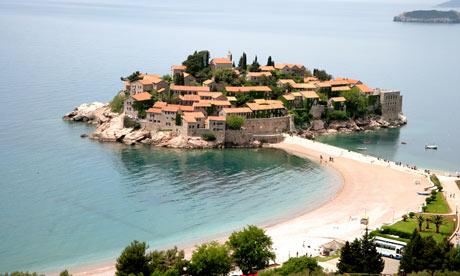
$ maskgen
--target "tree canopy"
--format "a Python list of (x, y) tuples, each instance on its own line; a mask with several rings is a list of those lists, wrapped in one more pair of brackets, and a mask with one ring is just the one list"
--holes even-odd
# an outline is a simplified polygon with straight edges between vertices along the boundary
[(365, 233), (361, 240), (355, 239), (351, 244), (347, 241), (344, 247), (342, 248), (340, 260), (337, 266), (339, 273), (361, 273), (378, 274), (383, 271), (384, 267), (384, 263), (381, 257), (377, 251), (372, 239)]
[(235, 130), (239, 130), (244, 125), (245, 119), (244, 117), (234, 115), (230, 115), (226, 117), (226, 124), (229, 129)]
[(246, 53), (243, 52), (242, 56), (241, 56), (239, 61), (238, 64), (238, 70), (242, 72), (246, 71), (247, 67), (247, 58)]
[(209, 62), (210, 52), (206, 50), (204, 50), (199, 52), (195, 51), (194, 54), (188, 56), (188, 57), (182, 64), (186, 66), (187, 66), (186, 72), (196, 77), (197, 73), (203, 70), (208, 67), (209, 67)]
[(332, 79), (332, 75), (330, 75), (324, 70), (320, 70), (315, 68), (313, 71), (313, 76), (318, 78), (321, 81), (328, 81)]
[(253, 274), (256, 270), (264, 268), (269, 265), (269, 261), (275, 259), (275, 255), (272, 248), (272, 242), (271, 238), (265, 234), (265, 231), (255, 226), (251, 225), (246, 228), (242, 231), (232, 233), (227, 243), (232, 251), (232, 259), (238, 266), (242, 270), (243, 274)]
[(205, 275), (210, 276), (223, 276), (228, 274), (232, 268), (229, 248), (226, 244), (222, 244), (222, 245), (215, 241), (203, 244), (196, 249), (192, 254), (191, 262), (187, 270), (190, 276), (196, 276)]
[(140, 77), (140, 73), (141, 72), (137, 71), (135, 72), (134, 72), (130, 75), (127, 77), (123, 77), (119, 78), (123, 81), (126, 81), (133, 82), (137, 80), (143, 79), (143, 77)]
[(143, 275), (149, 275), (152, 271), (149, 265), (150, 257), (145, 253), (149, 246), (144, 242), (141, 243), (135, 240), (131, 244), (124, 249), (121, 254), (117, 259), (116, 266), (116, 276), (128, 276), (132, 274), (138, 275), (139, 273), (143, 273)]

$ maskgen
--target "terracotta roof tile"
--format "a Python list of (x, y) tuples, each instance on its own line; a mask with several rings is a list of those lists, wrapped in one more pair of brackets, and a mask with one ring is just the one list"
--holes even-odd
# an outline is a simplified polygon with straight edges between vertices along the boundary
[(143, 92), (143, 93), (132, 95), (133, 98), (137, 101), (142, 101), (149, 100), (153, 97), (152, 96), (151, 94), (147, 92)]
[(346, 99), (343, 97), (333, 97), (329, 99), (332, 101), (337, 102), (346, 102)]
[(224, 116), (208, 116), (208, 119), (211, 121), (226, 121), (226, 117)]
[(232, 64), (232, 61), (230, 59), (226, 58), (215, 58), (211, 60), (210, 64)]
[(248, 93), (251, 91), (256, 91), (271, 92), (272, 90), (267, 86), (252, 86), (240, 87), (236, 87), (226, 86), (225, 89), (229, 92), (233, 92)]
[(210, 88), (209, 87), (197, 86), (187, 86), (171, 85), (170, 88), (170, 90), (181, 91), (187, 91), (204, 92), (209, 92), (210, 90)]
[(240, 107), (238, 108), (223, 108), (223, 111), (228, 114), (237, 113), (250, 113), (253, 111), (250, 108), (246, 107)]
[(154, 113), (158, 114), (162, 112), (162, 110), (158, 108), (150, 108), (145, 112), (150, 113)]

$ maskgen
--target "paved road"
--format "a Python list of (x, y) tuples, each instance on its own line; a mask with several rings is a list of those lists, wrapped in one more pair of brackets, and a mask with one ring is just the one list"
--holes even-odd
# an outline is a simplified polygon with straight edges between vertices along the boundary
[(400, 261), (399, 260), (383, 257), (384, 263), (385, 261), (385, 266), (383, 271), (382, 274), (395, 274), (398, 272), (399, 264)]

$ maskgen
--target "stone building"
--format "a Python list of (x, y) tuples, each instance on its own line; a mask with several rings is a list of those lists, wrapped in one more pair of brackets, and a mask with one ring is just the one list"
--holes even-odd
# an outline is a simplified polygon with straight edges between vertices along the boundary
[(386, 120), (390, 121), (398, 120), (402, 111), (402, 103), (403, 97), (400, 93), (400, 91), (394, 90), (386, 90), (376, 89), (375, 94), (379, 95), (380, 104), (382, 109), (382, 117)]

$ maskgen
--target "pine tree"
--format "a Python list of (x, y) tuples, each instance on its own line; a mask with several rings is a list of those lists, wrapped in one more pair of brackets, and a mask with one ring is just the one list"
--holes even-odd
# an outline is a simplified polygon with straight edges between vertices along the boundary
[(351, 249), (350, 243), (347, 241), (344, 246), (341, 250), (341, 255), (338, 264), (337, 263), (338, 272), (342, 274), (349, 272), (353, 272), (353, 271), (355, 267), (355, 261), (352, 250)]
[(424, 249), (423, 241), (418, 231), (414, 229), (414, 231), (409, 242), (405, 248), (402, 258), (400, 262), (399, 271), (404, 273), (417, 272), (423, 270), (423, 265), (422, 261)]
[(249, 69), (250, 72), (255, 72), (259, 71), (260, 64), (259, 64), (257, 60), (257, 56), (255, 56), (255, 58)]
[(372, 239), (370, 239), (367, 232), (366, 232), (363, 237), (361, 242), (362, 270), (358, 272), (363, 273), (378, 274), (382, 272), (384, 268), (384, 262), (383, 260), (377, 251)]

